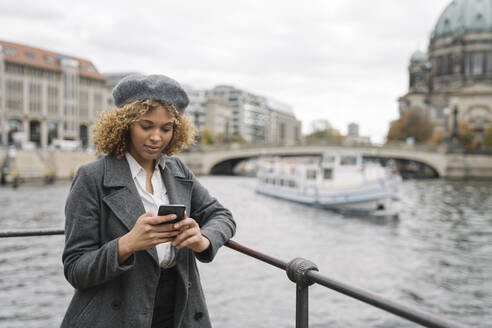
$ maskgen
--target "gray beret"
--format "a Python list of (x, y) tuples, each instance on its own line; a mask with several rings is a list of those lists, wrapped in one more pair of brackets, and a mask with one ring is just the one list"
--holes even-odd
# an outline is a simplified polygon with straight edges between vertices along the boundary
[(171, 104), (182, 114), (189, 103), (189, 100), (187, 94), (178, 82), (164, 75), (148, 75), (135, 74), (124, 77), (114, 88), (112, 92), (115, 103), (117, 107), (121, 107), (129, 103), (139, 100), (151, 99), (159, 102)]

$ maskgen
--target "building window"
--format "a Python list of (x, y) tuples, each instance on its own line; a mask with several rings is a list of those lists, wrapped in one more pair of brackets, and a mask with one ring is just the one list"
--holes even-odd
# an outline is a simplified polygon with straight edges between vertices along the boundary
[(103, 99), (101, 94), (99, 93), (95, 93), (94, 96), (93, 100), (94, 102), (94, 113), (96, 114), (100, 113), (103, 109)]
[(352, 166), (357, 164), (357, 158), (353, 156), (342, 156), (340, 160), (340, 165), (345, 166)]
[(41, 112), (41, 95), (42, 91), (41, 86), (40, 84), (33, 83), (29, 83), (29, 111), (32, 112), (37, 113)]
[(490, 73), (488, 72), (492, 72), (492, 52), (489, 51), (484, 53), (485, 59), (485, 72)]
[(281, 142), (282, 142), (286, 139), (285, 130), (285, 123), (281, 122), (279, 128), (279, 137)]
[(53, 114), (58, 114), (58, 88), (54, 86), (48, 86), (48, 113)]
[(6, 63), (5, 67), (5, 71), (8, 73), (12, 73), (23, 74), (24, 72), (24, 67), (21, 65), (14, 64), (10, 63)]
[(87, 91), (80, 91), (79, 98), (79, 114), (82, 119), (88, 119), (88, 115), (89, 111), (88, 112), (89, 100), (89, 96)]
[(33, 52), (27, 51), (25, 53), (26, 57), (28, 57), (30, 59), (34, 60), (35, 58), (35, 54)]
[(10, 56), (15, 56), (17, 53), (16, 49), (9, 47), (5, 47), (4, 49), (4, 53)]
[(437, 57), (437, 75), (445, 75), (452, 74), (453, 70), (452, 64), (453, 60), (452, 56), (450, 55), (443, 55), (445, 56), (441, 56)]
[(8, 80), (6, 84), (7, 104), (7, 108), (14, 111), (22, 111), (23, 107), (23, 83), (19, 81), (16, 81)]
[(466, 52), (464, 58), (464, 75), (481, 75), (488, 71), (492, 71), (492, 63), (490, 60), (490, 52)]
[(481, 52), (475, 52), (477, 53), (473, 53), (472, 62), (472, 74), (475, 75), (479, 75), (483, 73), (484, 63), (484, 54)]
[(306, 172), (306, 177), (308, 180), (312, 180), (316, 179), (316, 170), (314, 169), (308, 169)]
[(54, 62), (54, 59), (51, 57), (47, 55), (45, 55), (44, 58), (45, 62), (50, 63), (50, 64)]
[(410, 76), (409, 85), (411, 89), (415, 84), (415, 80), (416, 80), (415, 74), (411, 73)]

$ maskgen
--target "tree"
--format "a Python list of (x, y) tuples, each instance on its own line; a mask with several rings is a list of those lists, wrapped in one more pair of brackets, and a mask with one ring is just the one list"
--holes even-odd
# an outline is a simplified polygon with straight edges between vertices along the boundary
[(247, 142), (241, 135), (236, 132), (232, 133), (230, 140), (232, 143), (238, 143), (242, 144)]
[(459, 137), (463, 146), (468, 148), (472, 148), (474, 141), (475, 137), (471, 130), (466, 122), (460, 122), (458, 125), (458, 131)]
[(410, 108), (402, 114), (400, 118), (392, 123), (388, 132), (387, 137), (387, 141), (404, 141), (408, 138), (413, 138), (418, 143), (422, 143), (428, 141), (433, 134), (434, 127), (428, 115), (424, 111), (419, 108)]
[(441, 132), (433, 133), (433, 134), (429, 140), (428, 143), (430, 146), (435, 146), (441, 144), (445, 137), (444, 132), (440, 131)]
[(312, 132), (304, 137), (307, 142), (314, 143), (322, 141), (341, 141), (342, 137), (341, 133), (336, 129), (332, 127), (328, 120), (320, 119), (311, 122)]
[(318, 130), (313, 132), (305, 137), (306, 141), (311, 142), (321, 141), (325, 140), (332, 141), (339, 141), (343, 138), (341, 134), (338, 130), (334, 128), (329, 127), (323, 130)]
[(214, 136), (211, 131), (207, 128), (205, 128), (200, 132), (201, 144), (206, 145), (213, 145), (215, 142), (216, 141)]
[(484, 134), (483, 145), (487, 147), (492, 147), (492, 122), (491, 122), (489, 127), (485, 132)]

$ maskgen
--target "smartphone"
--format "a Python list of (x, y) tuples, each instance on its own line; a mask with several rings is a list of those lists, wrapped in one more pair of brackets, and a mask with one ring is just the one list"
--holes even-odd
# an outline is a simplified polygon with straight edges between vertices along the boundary
[(165, 222), (161, 224), (173, 224), (184, 219), (184, 214), (186, 207), (185, 205), (169, 204), (167, 205), (161, 205), (159, 208), (158, 212), (158, 216), (162, 216), (172, 214), (176, 214), (177, 218), (171, 221)]

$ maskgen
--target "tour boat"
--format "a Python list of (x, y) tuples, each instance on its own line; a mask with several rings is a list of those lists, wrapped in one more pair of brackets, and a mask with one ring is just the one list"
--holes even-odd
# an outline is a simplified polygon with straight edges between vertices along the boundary
[(374, 214), (381, 213), (387, 215), (394, 215), (392, 203), (398, 199), (398, 186), (402, 179), (389, 167), (384, 167), (378, 163), (364, 161), (361, 153), (338, 152), (336, 153), (326, 153), (319, 157), (291, 158), (273, 158), (260, 160), (257, 176), (258, 180), (256, 191), (262, 194), (309, 205), (346, 212), (356, 212), (366, 214)]

